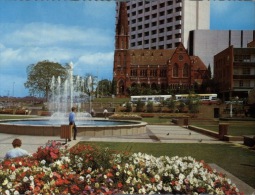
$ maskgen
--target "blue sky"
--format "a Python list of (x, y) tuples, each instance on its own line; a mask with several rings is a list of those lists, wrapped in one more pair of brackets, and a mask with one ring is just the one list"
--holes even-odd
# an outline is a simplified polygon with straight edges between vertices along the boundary
[[(16, 96), (21, 97), (29, 95), (28, 90), (24, 88), (24, 84), (27, 78), (26, 69), (28, 65), (36, 63), (43, 60), (48, 60), (65, 64), (72, 61), (74, 65), (74, 74), (83, 76), (89, 73), (99, 77), (99, 79), (112, 79), (115, 27), (115, 2), (113, 1), (48, 1), (37, 1), (33, 0), (27, 1), (10, 1), (4, 0), (0, 2), (0, 96)], [(226, 30), (250, 30), (255, 29), (255, 1), (211, 1), (211, 29)]]

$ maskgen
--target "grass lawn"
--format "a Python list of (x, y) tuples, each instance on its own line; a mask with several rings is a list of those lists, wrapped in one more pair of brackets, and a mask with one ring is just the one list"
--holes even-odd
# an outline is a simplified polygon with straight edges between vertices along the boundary
[[(222, 123), (229, 123), (228, 134), (234, 136), (253, 135), (255, 135), (255, 121), (219, 121)], [(218, 122), (206, 122), (202, 121), (200, 122), (196, 120), (197, 121), (192, 121), (192, 119), (190, 119), (190, 124), (195, 126), (210, 130), (217, 132), (219, 131), (219, 126)], [(141, 119), (145, 122), (146, 122), (151, 125), (156, 124), (161, 124), (163, 125), (170, 124), (171, 119), (155, 117), (151, 118), (145, 118)]]
[[(255, 121), (244, 121), (240, 122), (227, 122), (225, 123), (229, 123), (228, 132), (229, 135), (236, 136), (251, 135), (255, 135)], [(191, 124), (195, 126), (196, 126), (210, 130), (218, 132), (218, 125), (210, 125), (195, 123)]]
[(94, 144), (101, 147), (107, 147), (114, 150), (121, 151), (140, 152), (150, 154), (158, 157), (163, 155), (172, 156), (189, 156), (193, 157), (197, 160), (203, 160), (207, 163), (214, 163), (226, 170), (240, 179), (255, 189), (255, 151), (243, 147), (239, 147), (233, 144), (200, 144), (192, 143), (194, 144), (184, 143), (175, 144), (169, 143), (130, 143), (108, 142), (80, 142), (86, 144)]

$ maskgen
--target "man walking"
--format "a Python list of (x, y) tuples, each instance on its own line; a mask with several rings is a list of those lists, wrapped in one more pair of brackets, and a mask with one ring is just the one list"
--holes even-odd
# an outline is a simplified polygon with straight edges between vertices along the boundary
[[(76, 108), (74, 107), (73, 106), (69, 115), (69, 125), (72, 125), (72, 127), (74, 131), (73, 136), (73, 140), (76, 140), (77, 130), (77, 128), (75, 124), (75, 114)], [(71, 141), (70, 139), (69, 141)]]

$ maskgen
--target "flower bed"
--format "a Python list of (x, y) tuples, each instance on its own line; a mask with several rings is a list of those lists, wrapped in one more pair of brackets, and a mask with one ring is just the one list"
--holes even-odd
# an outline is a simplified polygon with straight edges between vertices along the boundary
[(114, 114), (110, 116), (109, 119), (113, 119), (124, 120), (142, 120), (142, 117), (138, 115), (132, 114)]
[(203, 161), (199, 162), (191, 157), (170, 157), (166, 156), (156, 157), (142, 153), (136, 153), (132, 154), (126, 153), (118, 153), (110, 151), (106, 148), (102, 149), (86, 145), (77, 145), (69, 150), (61, 149), (59, 144), (53, 142), (44, 147), (40, 147), (37, 152), (32, 157), (17, 158), (3, 161), (0, 165), (0, 194), (92, 194), (169, 194), (240, 194), (237, 188), (228, 178), (212, 169)]
[(144, 113), (140, 114), (142, 116), (140, 117), (147, 118), (153, 118), (154, 116), (154, 114), (150, 113)]
[(0, 110), (0, 114), (13, 114), (14, 110), (12, 109), (3, 109), (5, 110)]

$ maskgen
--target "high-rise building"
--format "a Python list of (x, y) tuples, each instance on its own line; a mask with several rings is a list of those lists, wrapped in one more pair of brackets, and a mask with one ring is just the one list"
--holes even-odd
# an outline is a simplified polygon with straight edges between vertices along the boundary
[[(210, 23), (210, 1), (206, 1), (162, 0), (152, 0), (148, 1), (144, 0), (139, 0), (135, 1), (127, 1), (127, 9), (129, 28), (130, 42), (129, 49), (169, 49), (176, 48), (181, 41), (186, 49), (188, 47), (189, 32), (192, 30), (205, 29), (209, 29)], [(118, 22), (119, 13), (120, 7), (119, 9), (120, 2), (117, 2), (116, 9), (117, 13), (116, 17)]]

